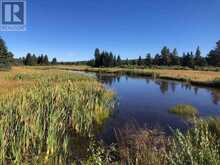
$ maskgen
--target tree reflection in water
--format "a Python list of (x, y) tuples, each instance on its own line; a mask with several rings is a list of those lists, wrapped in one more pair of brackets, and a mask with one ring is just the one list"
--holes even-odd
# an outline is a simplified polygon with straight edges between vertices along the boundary
[[(124, 77), (127, 82), (129, 78), (141, 79), (145, 79), (147, 85), (148, 84), (151, 82), (153, 82), (160, 87), (160, 91), (164, 96), (168, 91), (172, 91), (174, 93), (176, 92), (176, 88), (179, 84), (182, 89), (191, 91), (192, 90), (193, 90), (195, 95), (198, 95), (199, 89), (202, 87), (193, 86), (190, 84), (182, 82), (179, 82), (167, 80), (153, 79), (147, 77), (147, 78), (136, 76), (124, 76)], [(104, 74), (96, 73), (96, 75), (97, 79), (101, 81), (103, 83), (109, 86), (111, 86), (115, 83), (119, 83), (122, 77), (121, 75), (108, 74)], [(212, 102), (216, 105), (218, 105), (220, 102), (220, 89), (210, 88), (204, 88), (211, 94), (212, 100)]]

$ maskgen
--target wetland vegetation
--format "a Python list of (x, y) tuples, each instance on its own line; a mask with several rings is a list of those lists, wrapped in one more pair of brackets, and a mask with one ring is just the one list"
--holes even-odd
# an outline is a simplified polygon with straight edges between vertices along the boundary
[[(219, 106), (220, 96), (218, 89), (220, 85), (219, 62), (219, 55), (220, 43), (217, 41), (217, 47), (211, 51), (207, 57), (202, 57), (198, 47), (195, 54), (189, 52), (178, 59), (176, 49), (171, 52), (166, 46), (154, 59), (148, 54), (144, 60), (140, 57), (136, 60), (122, 60), (120, 56), (115, 57), (112, 53), (96, 51), (95, 60), (84, 63), (93, 66), (81, 65), (57, 65), (67, 63), (59, 63), (55, 58), (50, 62), (46, 54), (38, 56), (28, 53), (25, 58), (15, 59), (12, 53), (8, 51), (2, 38), (0, 44), (0, 164), (49, 164), (116, 165), (120, 164), (137, 165), (162, 165), (207, 164), (220, 165), (220, 148), (219, 144), (220, 132)], [(177, 115), (195, 117), (189, 123)], [(75, 73), (73, 71), (91, 72), (96, 74), (92, 76)], [(159, 122), (159, 127), (144, 127), (146, 121), (154, 125)], [(135, 118), (141, 125), (132, 123), (129, 115)], [(110, 140), (110, 145), (102, 135), (106, 132)], [(111, 137), (109, 130), (114, 133), (114, 141)], [(18, 66), (14, 65), (29, 65), (33, 67)], [(212, 88), (200, 88), (200, 86), (214, 87)], [(167, 126), (170, 130), (162, 128), (160, 126)]]

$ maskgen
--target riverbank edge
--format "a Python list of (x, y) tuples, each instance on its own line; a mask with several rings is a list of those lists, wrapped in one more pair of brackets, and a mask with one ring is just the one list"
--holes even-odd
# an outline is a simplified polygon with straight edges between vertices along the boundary
[(55, 68), (58, 69), (72, 71), (82, 71), (87, 72), (102, 73), (111, 74), (122, 75), (126, 75), (141, 76), (150, 77), (156, 79), (172, 80), (176, 81), (190, 83), (188, 84), (199, 86), (216, 88), (220, 88), (220, 79), (216, 79), (211, 81), (203, 81), (193, 80), (189, 78), (182, 77), (178, 77), (166, 76), (160, 74), (153, 71), (149, 71), (138, 69), (132, 69), (114, 68), (98, 68), (80, 67), (53, 67), (55, 70)]

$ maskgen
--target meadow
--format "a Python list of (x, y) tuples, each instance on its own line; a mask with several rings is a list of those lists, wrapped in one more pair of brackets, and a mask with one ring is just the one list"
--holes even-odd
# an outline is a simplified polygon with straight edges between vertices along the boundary
[[(158, 129), (144, 129), (132, 124), (121, 130), (116, 130), (117, 144), (107, 145), (96, 139), (96, 135), (101, 131), (105, 123), (111, 116), (114, 110), (117, 99), (115, 94), (107, 89), (101, 84), (94, 79), (70, 72), (73, 68), (59, 67), (55, 67), (13, 67), (11, 71), (0, 71), (0, 78), (0, 159), (0, 164), (61, 164), (104, 165), (110, 164), (115, 165), (121, 164), (136, 165), (160, 165), (205, 164), (211, 164), (216, 165), (220, 164), (219, 133), (219, 118), (199, 119), (195, 117), (191, 127), (187, 132), (183, 133), (177, 130), (173, 130), (173, 135), (168, 136)], [(213, 72), (213, 74), (201, 74), (200, 81), (211, 81), (218, 77), (218, 73)], [(192, 107), (182, 105), (176, 109), (175, 113), (183, 112)], [(99, 69), (85, 68), (74, 68), (74, 70), (89, 70), (96, 71)], [(119, 72), (118, 69), (106, 69), (105, 72)], [(190, 76), (194, 71), (188, 71), (186, 75)], [(185, 71), (177, 73), (183, 76)], [(166, 70), (160, 70), (161, 73)], [(146, 71), (146, 74), (151, 72)]]

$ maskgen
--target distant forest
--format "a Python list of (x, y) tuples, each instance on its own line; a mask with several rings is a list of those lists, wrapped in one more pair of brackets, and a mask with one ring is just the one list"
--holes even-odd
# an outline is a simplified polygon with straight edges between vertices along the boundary
[(37, 56), (34, 54), (28, 53), (24, 58), (15, 59), (13, 53), (8, 50), (5, 42), (0, 36), (0, 67), (3, 68), (3, 67), (8, 68), (12, 65), (27, 65), (31, 66), (40, 65), (52, 65), (61, 64), (66, 65), (70, 64), (87, 65), (94, 67), (111, 67), (134, 66), (146, 67), (157, 66), (180, 66), (192, 68), (195, 68), (196, 66), (203, 67), (207, 66), (220, 67), (220, 41), (216, 42), (216, 47), (210, 51), (207, 55), (203, 54), (198, 46), (195, 52), (186, 52), (179, 56), (177, 49), (170, 50), (167, 46), (163, 47), (160, 53), (153, 55), (149, 53), (144, 57), (139, 56), (137, 59), (121, 59), (120, 55), (115, 55), (111, 52), (105, 51), (101, 51), (97, 48), (94, 54), (94, 59), (89, 61), (73, 62), (58, 62), (56, 58), (53, 58), (50, 62), (47, 55), (41, 55)]
[(10, 51), (8, 49), (4, 40), (0, 37), (0, 68), (6, 69), (10, 69), (10, 66), (13, 65), (31, 65), (29, 66), (38, 65), (42, 65), (57, 64), (57, 59), (55, 58), (51, 59), (53, 60), (51, 61), (50, 62), (47, 55), (43, 55), (37, 56), (35, 54), (27, 53), (27, 55), (25, 57), (21, 58), (15, 58), (13, 53)]
[(121, 55), (115, 55), (114, 56), (112, 52), (102, 51), (102, 52), (97, 48), (95, 51), (94, 55), (94, 59), (91, 60), (87, 62), (87, 65), (95, 67), (112, 67), (124, 65), (148, 66), (181, 66), (193, 68), (196, 66), (211, 66), (220, 67), (220, 41), (218, 41), (215, 48), (208, 53), (208, 55), (204, 56), (201, 51), (199, 47), (198, 46), (195, 52), (196, 53), (190, 52), (184, 53), (180, 56), (176, 48), (171, 51), (167, 46), (163, 47), (160, 53), (159, 53), (154, 56), (153, 57), (150, 53), (146, 54), (145, 59), (140, 56), (136, 59), (130, 59), (122, 60), (120, 56)]

